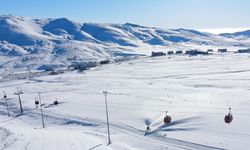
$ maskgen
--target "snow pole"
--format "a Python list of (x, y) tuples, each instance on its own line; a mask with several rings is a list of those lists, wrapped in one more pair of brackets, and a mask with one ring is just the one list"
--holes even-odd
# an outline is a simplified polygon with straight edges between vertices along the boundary
[(104, 97), (105, 95), (105, 99), (106, 113), (107, 124), (108, 136), (108, 145), (112, 144), (111, 143), (110, 133), (109, 124), (108, 110), (107, 101), (107, 96), (108, 92), (107, 91), (103, 91)]
[(7, 96), (5, 92), (6, 91), (3, 91), (4, 95), (4, 99), (6, 104), (6, 106), (8, 117), (10, 117), (9, 108), (7, 100)]
[(39, 95), (40, 109), (42, 121), (42, 127), (45, 128), (44, 118), (43, 113), (42, 106), (41, 97), (41, 93), (39, 91), (38, 95)]

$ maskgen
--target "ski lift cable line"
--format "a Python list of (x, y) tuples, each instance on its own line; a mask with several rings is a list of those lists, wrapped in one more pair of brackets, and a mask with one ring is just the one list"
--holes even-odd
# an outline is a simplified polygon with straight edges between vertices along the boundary
[[(198, 101), (200, 102), (195, 101), (191, 101), (189, 102), (194, 102), (205, 105), (209, 105), (212, 104), (208, 102), (204, 102)], [(156, 102), (160, 103), (164, 103), (162, 100), (153, 100), (149, 99), (148, 101), (147, 99), (147, 103), (149, 101), (155, 102), (156, 103)], [(208, 107), (206, 106), (196, 106), (199, 107)], [(216, 108), (225, 108), (223, 107), (213, 107)], [(219, 103), (212, 103), (215, 104), (221, 104)], [(115, 103), (119, 103), (121, 102), (113, 102)], [(150, 104), (152, 105), (156, 105), (158, 104)], [(247, 108), (242, 108), (245, 109), (250, 109), (246, 107)], [(111, 99), (111, 102), (109, 103), (113, 103)], [(181, 101), (184, 103), (185, 103), (185, 101)], [(136, 106), (137, 104), (138, 103), (135, 103)], [(139, 105), (143, 105), (141, 104), (139, 104), (138, 102)], [(141, 101), (144, 102), (146, 101)], [(168, 102), (164, 102), (166, 103)], [(161, 104), (160, 106), (162, 106)]]
[[(161, 102), (164, 100), (157, 98), (151, 98), (144, 96), (135, 95), (125, 94), (125, 95), (129, 96), (133, 96), (139, 98), (137, 97), (144, 98), (142, 99), (137, 99), (137, 101), (140, 101), (145, 102), (143, 99), (147, 99), (147, 101), (157, 102)], [(212, 107), (202, 106), (195, 106), (195, 108), (199, 107), (202, 108), (210, 108)], [(203, 102), (199, 102), (199, 104), (211, 104), (209, 103)], [(135, 104), (130, 103), (132, 104), (130, 105), (143, 105), (141, 104), (133, 103)], [(225, 107), (215, 107), (213, 108), (218, 108), (225, 109)], [(110, 100), (110, 103), (120, 103), (118, 102), (112, 102), (112, 100)], [(238, 108), (240, 109), (244, 109), (249, 110), (249, 108)], [(112, 94), (116, 96), (120, 94), (114, 93)], [(180, 99), (183, 101), (186, 99)], [(156, 104), (151, 104), (154, 105), (158, 105)], [(168, 99), (163, 99), (166, 100)], [(194, 106), (190, 106), (193, 107), (194, 107)], [(122, 102), (121, 104), (123, 104)], [(124, 104), (126, 104), (125, 102)], [(162, 106), (161, 104), (160, 106)], [(180, 105), (179, 107), (181, 107)], [(184, 105), (183, 107), (185, 107)]]
[[(147, 102), (150, 101), (151, 102), (155, 102), (153, 103), (158, 102), (169, 101), (171, 101), (169, 100), (174, 98), (169, 97), (165, 99), (153, 98), (145, 97), (141, 97), (144, 99), (136, 99), (136, 101), (146, 102), (145, 101), (146, 98)], [(186, 102), (184, 101), (194, 102), (198, 102), (190, 99), (176, 99), (179, 101)], [(207, 103), (203, 101), (199, 101), (199, 104), (209, 104), (211, 103)], [(115, 101), (120, 101), (118, 100), (117, 100)], [(137, 98), (136, 96), (135, 98)], [(217, 102), (216, 104), (218, 104)], [(112, 103), (112, 100), (111, 101)]]
[[(175, 107), (173, 108), (178, 107), (182, 107), (195, 108), (210, 109), (225, 109), (225, 107), (215, 107), (201, 106), (179, 106), (165, 105), (167, 104), (163, 105), (151, 104), (144, 105), (146, 104), (132, 103), (122, 103), (112, 102), (111, 100), (110, 104), (115, 104), (119, 105), (117, 104), (126, 105), (138, 105), (142, 106), (140, 105), (147, 106), (152, 106), (167, 107)], [(240, 108), (236, 107), (233, 109), (245, 110), (249, 110), (249, 108)]]
[[(163, 105), (151, 104), (147, 104), (131, 103), (124, 103), (110, 102), (110, 106), (115, 106), (120, 105), (125, 106), (123, 105), (136, 106), (151, 107), (151, 106), (155, 107), (159, 107), (163, 108), (161, 107), (177, 108), (192, 108), (207, 109), (223, 110), (227, 109), (228, 106), (222, 107), (209, 107), (203, 106), (205, 107), (201, 106), (180, 106), (174, 105), (176, 106), (170, 105), (165, 105), (167, 104)], [(87, 103), (75, 103), (73, 104), (86, 105), (91, 105), (96, 106), (99, 104)], [(249, 108), (246, 108), (234, 107), (234, 110), (239, 110), (237, 111), (244, 110), (250, 110)], [(98, 106), (102, 107), (105, 105), (100, 105)]]
[[(211, 110), (209, 109), (218, 110), (225, 110), (225, 106), (224, 108), (217, 109), (219, 108), (211, 108), (207, 107), (209, 108), (198, 107), (192, 106), (193, 107), (189, 106), (175, 106), (164, 105), (160, 106), (157, 107), (163, 108), (161, 107), (173, 108), (189, 108), (187, 109), (191, 108), (206, 109)], [(240, 111), (243, 110), (241, 111), (249, 110), (249, 109), (234, 108), (234, 110)], [(112, 104), (109, 106), (115, 106), (115, 107), (118, 105), (112, 105)], [(144, 107), (147, 105), (142, 105)], [(148, 105), (146, 106), (150, 106), (152, 105)]]
[[(175, 113), (178, 114), (201, 114), (216, 115), (220, 115), (223, 113), (217, 113), (203, 112), (199, 112), (195, 111), (197, 112), (193, 111), (195, 112), (185, 111), (187, 112), (183, 111), (182, 112), (180, 111), (171, 111), (171, 114)], [(138, 111), (142, 111), (157, 112), (164, 112), (164, 110), (160, 111), (161, 110), (153, 110), (139, 109), (141, 110), (135, 109), (123, 108), (119, 108), (115, 107), (117, 108), (109, 108), (112, 109), (116, 109), (121, 110), (121, 109), (125, 110)], [(235, 116), (250, 116), (250, 112), (249, 114), (240, 114), (234, 113)]]
[[(166, 109), (162, 110), (146, 109), (140, 109), (136, 108), (138, 109), (132, 108), (119, 107), (115, 106), (110, 106), (109, 110), (110, 109), (123, 110), (127, 111), (126, 110), (130, 111), (128, 110), (133, 111), (139, 111), (154, 112), (164, 112), (165, 110)], [(171, 113), (182, 114), (195, 114), (193, 113), (200, 114), (205, 114), (216, 115), (220, 115), (224, 112), (219, 113), (207, 112), (192, 111), (194, 112), (186, 111), (173, 111), (175, 110), (171, 111)], [(88, 104), (82, 104), (84, 105), (97, 108), (104, 109), (102, 108), (106, 106), (102, 105)], [(250, 113), (233, 113), (237, 116), (250, 116)]]
[[(110, 104), (115, 104), (130, 105), (139, 105), (148, 106), (146, 105), (151, 106), (158, 106), (162, 107), (165, 105), (152, 104), (148, 105), (150, 104), (144, 105), (146, 104), (132, 103), (124, 103), (116, 102), (112, 102), (112, 100), (110, 100)], [(170, 106), (173, 107), (182, 107), (197, 108), (202, 108), (206, 109), (204, 108), (211, 109), (225, 109), (225, 107), (215, 107), (199, 106)], [(157, 101), (161, 102), (163, 101), (157, 98), (149, 98), (148, 101), (155, 101), (153, 102)], [(233, 109), (245, 110), (249, 110), (249, 108), (236, 108), (236, 107)], [(147, 98), (149, 97), (134, 95), (136, 97)], [(209, 103), (199, 102), (199, 104), (211, 104)], [(112, 94), (114, 95), (118, 95), (120, 94), (114, 93)], [(141, 99), (137, 99), (141, 101), (143, 100)], [(166, 107), (169, 107), (169, 105), (166, 105)], [(132, 95), (128, 94), (130, 95), (128, 96), (134, 96)], [(47, 92), (42, 92), (45, 93)]]
[[(138, 108), (134, 108), (122, 107), (116, 106), (111, 104), (111, 109), (115, 109), (128, 110), (128, 109), (131, 110), (138, 110)], [(100, 108), (104, 107), (104, 105), (100, 105), (85, 103), (73, 103), (75, 104), (84, 105), (94, 107), (100, 107)], [(158, 112), (162, 112), (162, 111), (150, 109), (144, 109), (146, 108), (142, 109), (139, 110), (143, 111), (147, 111)], [(172, 106), (158, 105), (158, 107), (159, 107), (163, 108), (161, 107), (174, 108), (178, 108), (178, 106)], [(197, 112), (176, 112), (175, 110), (175, 113), (199, 113)], [(234, 110), (243, 110), (240, 108), (234, 108)], [(218, 109), (214, 108), (217, 110), (222, 110), (222, 109), (224, 110), (225, 108)], [(188, 106), (182, 106), (184, 107), (191, 108)], [(242, 115), (239, 113), (237, 114), (235, 115)], [(244, 115), (249, 115), (247, 114), (241, 114)], [(147, 106), (151, 106), (152, 105), (147, 105)], [(195, 108), (199, 108), (197, 107), (199, 106), (195, 107)], [(126, 104), (121, 103), (124, 105)], [(144, 107), (145, 107), (145, 105), (143, 105)], [(204, 107), (199, 107), (202, 108)], [(27, 109), (26, 112), (28, 111)], [(247, 110), (249, 110), (248, 108)], [(205, 113), (204, 111), (203, 113)]]
[[(149, 106), (166, 107), (170, 108), (185, 107), (189, 108), (194, 106), (178, 106), (162, 105), (154, 105), (156, 104), (148, 105), (139, 104), (131, 103), (124, 103), (110, 102), (110, 103), (112, 107), (111, 109), (121, 109), (126, 110), (130, 109), (128, 110), (147, 111), (158, 112), (162, 112), (162, 111), (150, 109), (142, 109), (138, 110), (137, 108), (132, 108), (112, 106), (112, 103), (116, 104), (129, 105), (136, 105)], [(224, 110), (225, 108), (223, 107), (219, 108), (221, 107), (216, 108), (218, 107), (205, 107), (208, 108), (219, 110), (222, 109)], [(198, 112), (179, 112), (173, 111), (171, 112), (180, 113), (200, 113)], [(93, 107), (98, 106), (95, 104), (88, 104), (80, 103), (78, 104), (87, 105), (91, 105)], [(234, 108), (234, 110), (244, 110), (244, 109), (248, 110), (250, 109), (244, 108)], [(245, 114), (239, 113), (237, 114), (237, 111), (236, 114), (236, 115), (250, 115), (246, 113), (243, 113)], [(196, 106), (194, 107), (196, 108), (205, 108), (203, 107)], [(207, 113), (208, 114), (220, 114), (218, 113)], [(103, 107), (103, 105), (99, 105), (98, 107)], [(206, 113), (206, 112), (200, 112), (202, 113)]]
[[(114, 107), (110, 107), (110, 109), (129, 111), (136, 111), (151, 112), (155, 112), (160, 113), (165, 111), (165, 109), (163, 110), (146, 109), (140, 109), (128, 108), (122, 107), (112, 106)], [(194, 112), (186, 111), (176, 111), (172, 110), (171, 113), (172, 114), (200, 114), (215, 115), (220, 115), (224, 112), (218, 113), (208, 112), (204, 112), (192, 111)], [(103, 109), (104, 105), (85, 104), (83, 105), (88, 105), (88, 106), (97, 108), (102, 109)], [(237, 116), (250, 116), (250, 114), (246, 113), (234, 113), (236, 117)], [(32, 111), (35, 109), (30, 109), (30, 111)], [(27, 111), (26, 113), (28, 113)]]

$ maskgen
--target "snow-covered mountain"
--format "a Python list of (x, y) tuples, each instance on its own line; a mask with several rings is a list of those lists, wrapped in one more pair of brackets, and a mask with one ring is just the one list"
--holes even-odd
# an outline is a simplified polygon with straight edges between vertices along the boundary
[(250, 38), (250, 30), (246, 30), (246, 31), (237, 32), (233, 33), (225, 33), (219, 34), (222, 36), (232, 38), (241, 37)]
[(0, 16), (0, 68), (21, 68), (34, 69), (41, 68), (41, 66), (48, 65), (55, 67), (65, 67), (76, 61), (86, 62), (93, 61), (97, 62), (101, 60), (118, 58), (125, 56), (137, 54), (149, 54), (153, 50), (165, 50), (170, 49), (174, 50), (181, 49), (185, 50), (189, 48), (196, 48), (219, 47), (249, 47), (250, 43), (245, 41), (239, 40), (193, 30), (181, 29), (169, 30), (142, 26), (128, 23), (124, 24), (110, 24), (82, 23), (75, 22), (65, 18), (51, 19), (34, 19), (17, 16)]

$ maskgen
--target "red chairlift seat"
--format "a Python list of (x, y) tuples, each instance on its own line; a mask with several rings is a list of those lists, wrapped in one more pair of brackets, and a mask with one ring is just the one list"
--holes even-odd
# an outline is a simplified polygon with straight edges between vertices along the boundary
[(54, 105), (58, 105), (59, 103), (56, 99), (53, 103)]
[(59, 103), (57, 97), (53, 103), (54, 105), (58, 105)]
[(4, 92), (6, 91), (3, 91), (4, 95), (3, 98), (6, 99), (7, 97), (6, 93)]
[(39, 101), (37, 100), (35, 100), (35, 105), (39, 105)]
[(151, 130), (149, 124), (146, 128), (146, 131), (150, 131)]
[(224, 119), (225, 123), (231, 124), (229, 123), (231, 123), (233, 119), (233, 115), (231, 113), (231, 108), (229, 108), (229, 113), (227, 115), (226, 114)]
[(168, 115), (166, 110), (166, 114), (163, 120), (165, 124), (167, 124), (171, 123), (171, 116)]
[(224, 119), (225, 123), (229, 123), (228, 124), (232, 122), (233, 118), (232, 114), (227, 114), (229, 115), (226, 115)]

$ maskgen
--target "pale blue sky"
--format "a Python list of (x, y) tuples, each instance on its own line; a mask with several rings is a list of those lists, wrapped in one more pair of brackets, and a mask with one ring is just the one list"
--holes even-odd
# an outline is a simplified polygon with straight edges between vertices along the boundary
[(250, 0), (1, 0), (0, 9), (0, 15), (6, 15), (8, 14), (25, 16), (35, 18), (42, 18), (53, 17), (51, 18), (66, 17), (75, 21), (84, 22), (109, 23), (124, 23), (129, 22), (148, 26), (152, 26), (166, 28), (191, 28), (196, 29), (219, 28), (246, 28), (250, 27)]

